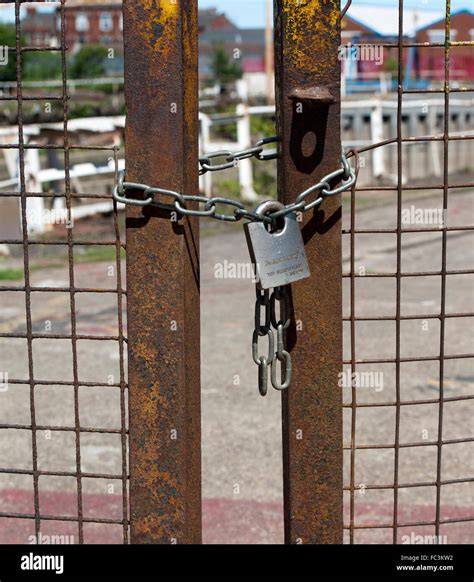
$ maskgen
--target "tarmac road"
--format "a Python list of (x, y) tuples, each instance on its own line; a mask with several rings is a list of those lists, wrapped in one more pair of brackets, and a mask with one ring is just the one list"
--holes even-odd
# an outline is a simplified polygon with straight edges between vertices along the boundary
[[(256, 370), (250, 351), (253, 318), (254, 288), (250, 279), (215, 278), (216, 263), (249, 263), (245, 240), (241, 228), (223, 229), (219, 226), (215, 234), (202, 238), (202, 387), (204, 533), (205, 542), (255, 543), (282, 542), (282, 484), (280, 395), (271, 389), (266, 399), (259, 396), (256, 384)], [(386, 489), (369, 490), (367, 486), (394, 483), (393, 449), (359, 450), (356, 455), (356, 523), (390, 523), (393, 510), (393, 491)], [(474, 470), (473, 441), (443, 446), (442, 480), (471, 478), (470, 482), (442, 486), (442, 519), (473, 516)], [(80, 388), (80, 425), (120, 429), (120, 408), (118, 388)], [(111, 377), (118, 378), (119, 354), (116, 342), (78, 341), (79, 376), (82, 381), (105, 382)], [(85, 433), (81, 437), (82, 471), (121, 474), (120, 434)], [(118, 331), (115, 296), (85, 294), (77, 298), (78, 333), (112, 335)], [(364, 268), (366, 274), (396, 270), (396, 238), (394, 234), (358, 235), (356, 249), (356, 269)], [(395, 315), (396, 291), (394, 278), (358, 278), (356, 286), (356, 315)], [(402, 271), (441, 270), (441, 232), (402, 235)], [(73, 388), (38, 386), (35, 395), (38, 425), (74, 426)], [(34, 369), (36, 378), (56, 380), (72, 379), (70, 341), (34, 340)], [(403, 278), (401, 294), (401, 314), (434, 314), (440, 311), (440, 276)], [(439, 392), (439, 365), (433, 361), (401, 364), (401, 400), (435, 400)], [(37, 431), (39, 469), (74, 471), (76, 466), (73, 432)], [(32, 306), (34, 329), (43, 333), (66, 333), (71, 329), (68, 294), (35, 294)], [(356, 444), (394, 444), (395, 407), (358, 408), (356, 424)], [(356, 330), (356, 358), (395, 357), (395, 322), (358, 322)], [(438, 407), (437, 403), (401, 407), (400, 442), (407, 443), (438, 440)], [(402, 321), (401, 332), (401, 357), (439, 354), (441, 329), (437, 319)], [(107, 479), (83, 479), (85, 514), (120, 518), (120, 482)], [(40, 506), (43, 513), (74, 515), (76, 486), (74, 477), (45, 477), (40, 478)], [(399, 482), (433, 482), (436, 478), (437, 447), (427, 446), (400, 449)], [(28, 430), (3, 430), (0, 440), (0, 468), (31, 469), (31, 436)], [(434, 517), (435, 487), (400, 488), (399, 521), (411, 522), (430, 520)], [(0, 473), (0, 511), (32, 512), (31, 476)], [(444, 405), (443, 434), (444, 440), (473, 439), (474, 400), (462, 400)], [(0, 395), (0, 423), (29, 424), (30, 420), (29, 388), (25, 385), (13, 385)], [(445, 397), (474, 395), (472, 359), (447, 360), (445, 366)], [(473, 312), (473, 275), (451, 275), (447, 277), (446, 313)], [(28, 378), (26, 340), (0, 339), (0, 369), (13, 378)], [(448, 233), (447, 270), (472, 269), (474, 244), (471, 231)], [(446, 321), (445, 354), (473, 353), (472, 318), (451, 318)], [(394, 365), (365, 366), (362, 371), (383, 374), (383, 386), (358, 388), (357, 403), (394, 401), (395, 395)], [(21, 293), (1, 293), (0, 331), (25, 331), (24, 300)], [(391, 201), (362, 207), (357, 214), (357, 228), (394, 227), (397, 210)], [(76, 265), (77, 286), (115, 286), (106, 262)], [(450, 191), (449, 225), (472, 224), (473, 193)], [(0, 542), (23, 541), (31, 534), (31, 520), (0, 520)], [(66, 267), (32, 272), (33, 285), (67, 285)], [(121, 526), (88, 526), (85, 541), (121, 541)], [(472, 541), (474, 522), (444, 526), (443, 531), (450, 543)], [(357, 530), (356, 542), (391, 542), (390, 529)], [(42, 531), (73, 532), (73, 526), (56, 521), (45, 523)], [(416, 208), (436, 208), (440, 200), (439, 195), (417, 199)], [(399, 534), (433, 534), (433, 527), (403, 528)], [(350, 410), (345, 411), (345, 443), (350, 444)], [(349, 315), (349, 279), (344, 280), (345, 315)], [(350, 358), (349, 324), (345, 325), (345, 358)], [(349, 266), (349, 246), (345, 236), (343, 260), (346, 272)], [(345, 483), (349, 484), (350, 457), (347, 450), (345, 460)], [(344, 389), (344, 402), (350, 402), (350, 390)], [(343, 222), (348, 226), (347, 206)]]

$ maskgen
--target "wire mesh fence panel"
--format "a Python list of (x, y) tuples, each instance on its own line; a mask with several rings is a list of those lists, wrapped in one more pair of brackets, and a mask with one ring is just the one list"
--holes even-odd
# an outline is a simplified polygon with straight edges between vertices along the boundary
[[(11, 226), (3, 219), (0, 245), (7, 245), (11, 253), (1, 271), (0, 298), (3, 310), (0, 325), (0, 539), (2, 543), (122, 543), (128, 541), (126, 322), (124, 308), (126, 292), (122, 260), (125, 247), (120, 234), (122, 222), (110, 191), (118, 170), (118, 149), (116, 141), (90, 146), (70, 124), (69, 49), (66, 39), (67, 1), (55, 2), (58, 33), (58, 45), (28, 45), (23, 26), (26, 7), (45, 5), (17, 0), (11, 3), (10, 23), (15, 26), (14, 44), (3, 51), (15, 73), (14, 87), (0, 95), (3, 107), (14, 104), (15, 125), (1, 133), (0, 146), (14, 178), (4, 183), (0, 197), (6, 211), (11, 208)], [(60, 89), (40, 91), (23, 85), (25, 69), (39, 55), (53, 55)], [(79, 170), (99, 158), (109, 176), (105, 183), (95, 176), (88, 191), (81, 191), (88, 180), (78, 182)], [(85, 211), (80, 202), (100, 204), (105, 216), (96, 220), (93, 227), (75, 219)], [(55, 123), (40, 129), (25, 120), (31, 118), (32, 107), (38, 115), (55, 112)], [(54, 172), (40, 184), (35, 171), (53, 161)], [(22, 221), (18, 227), (17, 208), (18, 204)]]
[[(474, 519), (472, 504), (474, 491), (472, 414), (474, 405), (472, 374), (473, 261), (472, 178), (458, 169), (460, 157), (472, 155), (472, 88), (451, 79), (453, 52), (461, 47), (473, 49), (473, 40), (456, 41), (451, 24), (451, 1), (446, 2), (445, 18), (438, 23), (439, 42), (414, 42), (406, 30), (407, 11), (402, 0), (398, 4), (398, 39), (382, 45), (388, 50), (397, 52), (395, 115), (379, 121), (392, 125), (391, 138), (359, 148), (354, 156), (359, 168), (359, 182), (343, 202), (344, 322), (344, 369), (340, 379), (344, 394), (345, 541), (351, 543), (467, 543), (473, 537)], [(426, 87), (413, 86), (407, 73), (407, 61), (412, 57), (414, 48), (432, 63), (441, 58), (440, 78)], [(436, 118), (431, 131), (411, 125), (407, 111), (416, 101), (423, 119)], [(382, 162), (394, 159), (394, 168), (376, 181), (371, 176), (373, 164)], [(415, 179), (409, 176), (409, 166), (422, 166), (423, 156), (430, 155), (431, 168)], [(467, 112), (466, 125), (457, 128), (459, 103)]]

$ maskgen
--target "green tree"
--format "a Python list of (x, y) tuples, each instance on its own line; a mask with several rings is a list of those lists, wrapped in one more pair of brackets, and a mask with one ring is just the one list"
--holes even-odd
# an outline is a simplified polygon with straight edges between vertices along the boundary
[(383, 67), (384, 71), (390, 73), (395, 76), (397, 74), (398, 68), (398, 62), (396, 58), (390, 55), (387, 59), (385, 59), (384, 65)]
[(23, 75), (25, 80), (36, 81), (41, 81), (59, 79), (61, 76), (61, 55), (57, 52), (52, 52), (47, 51), (43, 52), (31, 53), (25, 66)]
[(104, 76), (106, 71), (105, 62), (107, 55), (107, 49), (103, 47), (94, 45), (89, 45), (82, 47), (74, 57), (70, 70), (70, 74), (71, 78), (94, 78)]
[[(15, 26), (3, 23), (0, 23), (0, 48), (2, 49), (0, 65), (0, 81), (7, 82), (16, 80), (16, 52), (13, 50), (16, 45), (16, 35)], [(22, 61), (24, 64), (26, 55), (27, 54), (23, 53)]]
[(242, 70), (239, 64), (233, 59), (229, 55), (225, 48), (221, 45), (215, 45), (211, 58), (211, 66), (215, 79), (223, 85), (241, 78), (242, 76)]

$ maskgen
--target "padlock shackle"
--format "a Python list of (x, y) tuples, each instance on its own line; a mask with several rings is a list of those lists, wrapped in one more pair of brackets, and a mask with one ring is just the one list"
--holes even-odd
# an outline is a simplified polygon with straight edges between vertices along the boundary
[(280, 202), (275, 200), (269, 200), (261, 203), (257, 206), (255, 210), (255, 214), (263, 216), (270, 213), (280, 211), (286, 207)]

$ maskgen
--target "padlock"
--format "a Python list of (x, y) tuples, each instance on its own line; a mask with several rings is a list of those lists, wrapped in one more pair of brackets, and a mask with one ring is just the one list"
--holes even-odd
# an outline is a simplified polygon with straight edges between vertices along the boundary
[[(290, 213), (281, 218), (282, 224), (280, 229), (273, 232), (268, 230), (264, 222), (256, 221), (245, 224), (244, 228), (249, 250), (256, 272), (257, 286), (261, 289), (268, 289), (291, 284), (299, 280), (309, 277), (310, 273), (301, 232), (295, 213)], [(282, 203), (275, 201), (268, 201), (259, 205), (255, 212), (261, 216), (271, 212), (277, 212), (285, 207)]]

